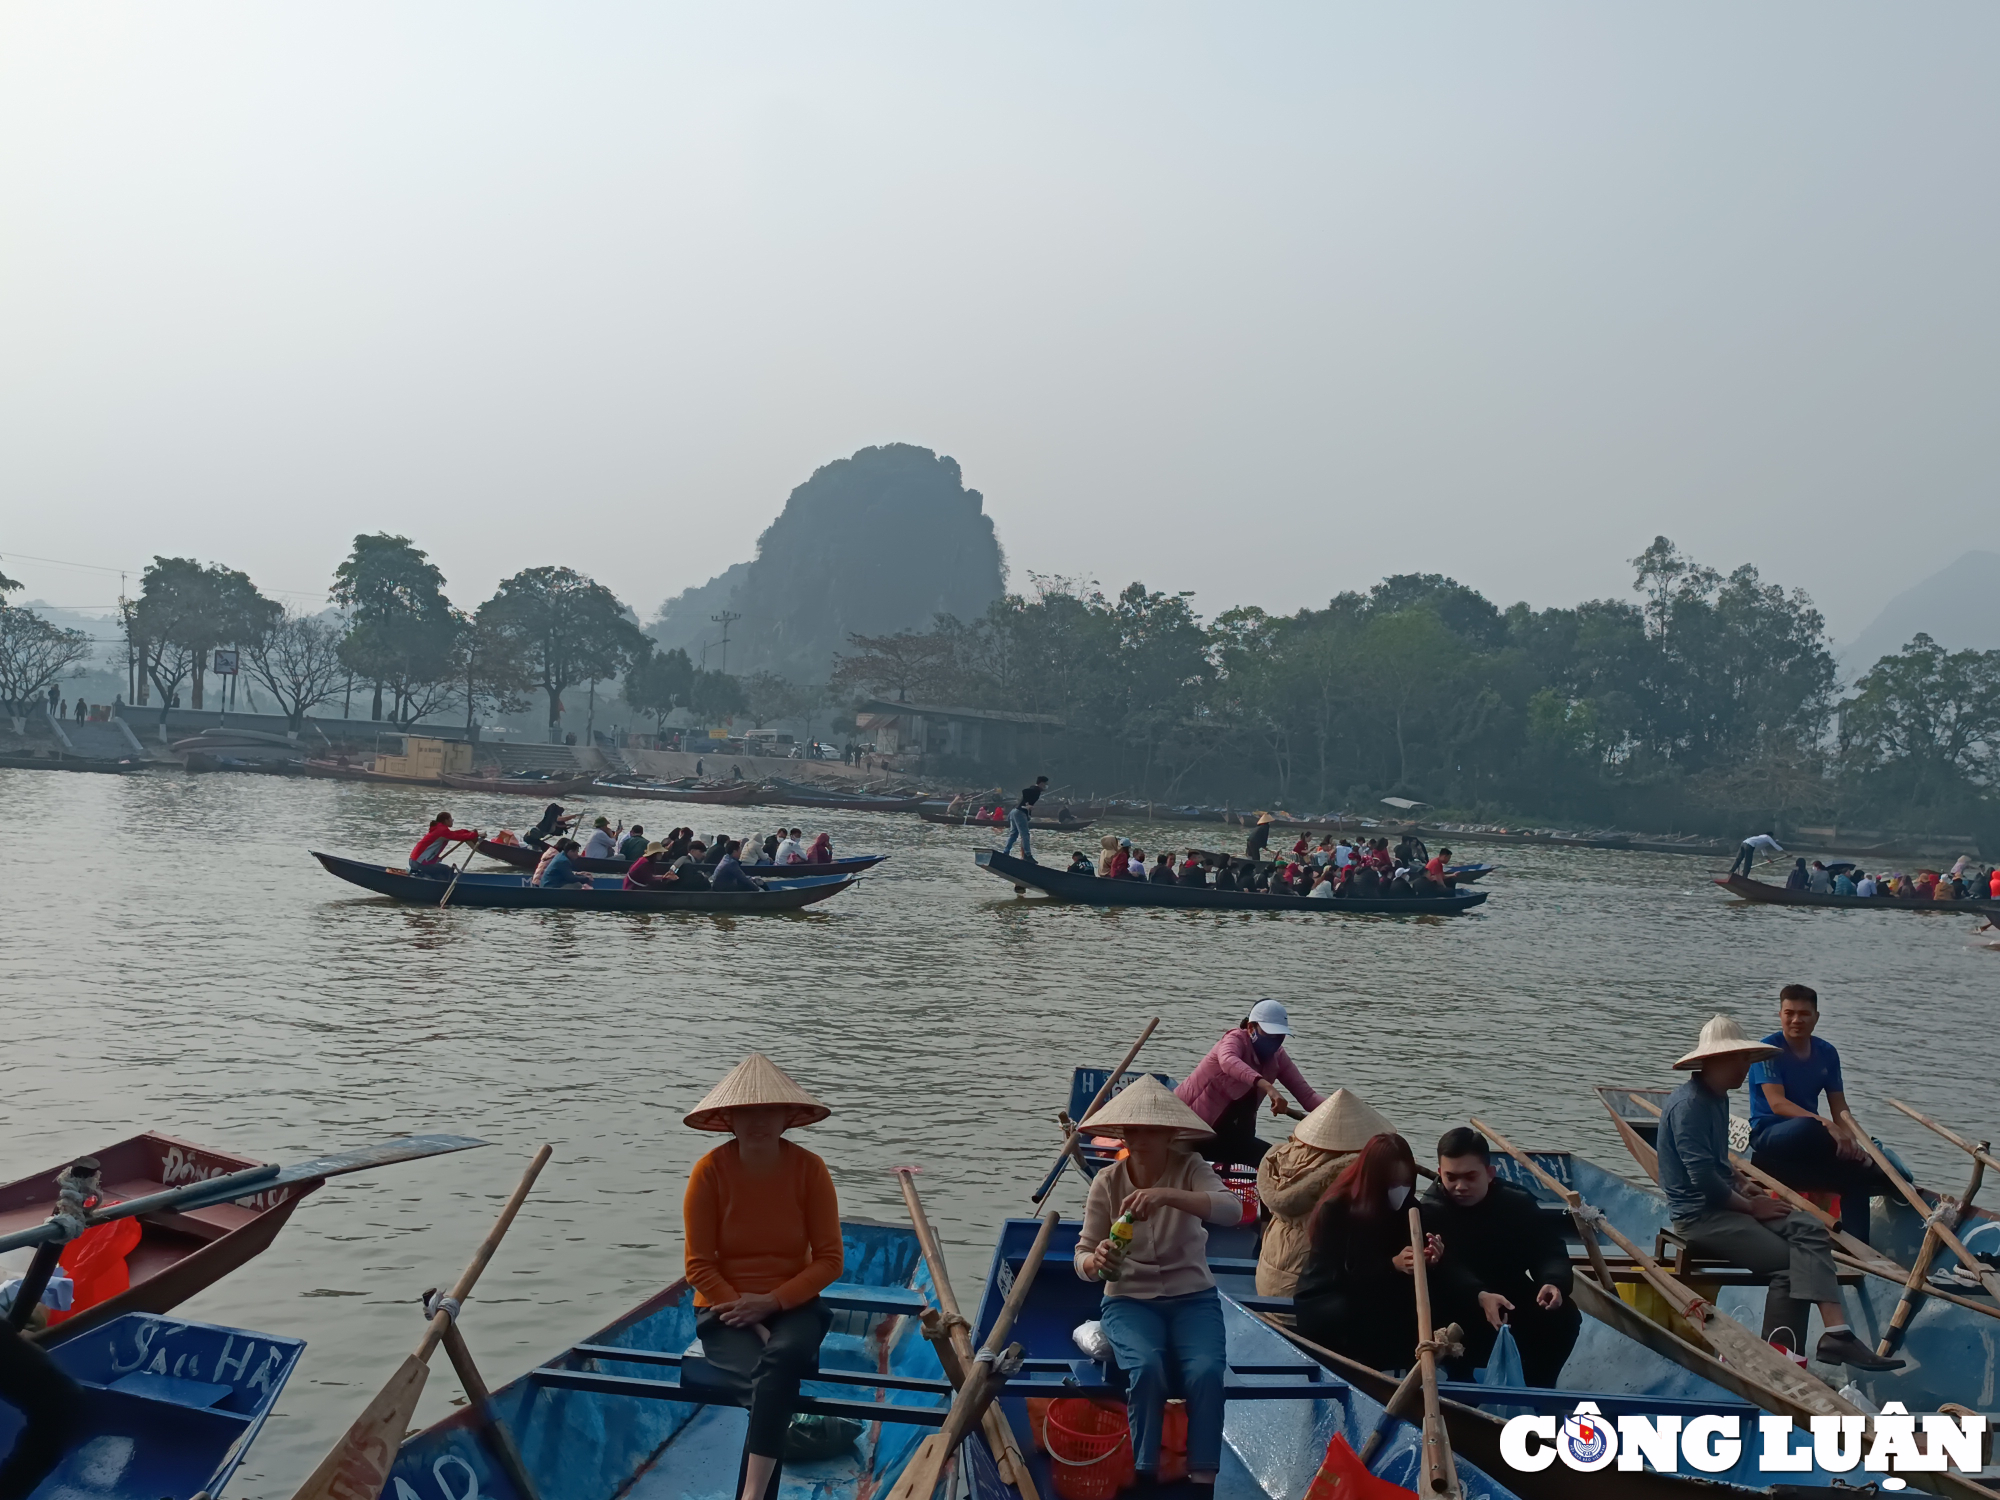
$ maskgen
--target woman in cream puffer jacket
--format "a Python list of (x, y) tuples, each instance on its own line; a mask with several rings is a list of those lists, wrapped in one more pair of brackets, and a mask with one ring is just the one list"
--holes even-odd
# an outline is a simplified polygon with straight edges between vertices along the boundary
[(1271, 1214), (1263, 1232), (1255, 1284), (1260, 1296), (1291, 1297), (1311, 1251), (1310, 1224), (1312, 1214), (1329, 1186), (1357, 1157), (1363, 1145), (1374, 1135), (1394, 1132), (1394, 1125), (1350, 1090), (1338, 1089), (1297, 1125), (1288, 1139), (1268, 1151), (1257, 1168), (1258, 1197)]

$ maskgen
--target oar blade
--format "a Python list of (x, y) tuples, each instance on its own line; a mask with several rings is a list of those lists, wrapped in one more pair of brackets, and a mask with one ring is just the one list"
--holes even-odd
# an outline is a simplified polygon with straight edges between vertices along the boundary
[(428, 1366), (414, 1355), (408, 1356), (366, 1409), (295, 1494), (294, 1500), (377, 1500), (385, 1486), (399, 1446), (410, 1425), (428, 1374)]

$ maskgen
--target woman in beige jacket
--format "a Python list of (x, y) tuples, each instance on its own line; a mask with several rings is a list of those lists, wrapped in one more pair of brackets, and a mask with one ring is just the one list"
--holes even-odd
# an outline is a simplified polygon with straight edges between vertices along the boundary
[(1396, 1130), (1387, 1119), (1352, 1092), (1340, 1088), (1297, 1124), (1289, 1138), (1267, 1152), (1256, 1172), (1259, 1197), (1272, 1216), (1263, 1230), (1255, 1286), (1260, 1296), (1291, 1297), (1310, 1253), (1310, 1218), (1325, 1191), (1371, 1137)]

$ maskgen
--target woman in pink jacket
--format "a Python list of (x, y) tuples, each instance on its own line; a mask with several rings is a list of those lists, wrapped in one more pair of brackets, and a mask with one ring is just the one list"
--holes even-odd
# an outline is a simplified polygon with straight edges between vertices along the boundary
[(1226, 1033), (1175, 1091), (1216, 1133), (1209, 1141), (1194, 1143), (1196, 1151), (1210, 1161), (1256, 1167), (1270, 1145), (1255, 1134), (1259, 1102), (1268, 1097), (1273, 1115), (1286, 1113), (1278, 1082), (1294, 1095), (1305, 1113), (1317, 1108), (1323, 1098), (1308, 1085), (1283, 1047), (1290, 1028), (1286, 1007), (1274, 999), (1259, 1000), (1239, 1027)]

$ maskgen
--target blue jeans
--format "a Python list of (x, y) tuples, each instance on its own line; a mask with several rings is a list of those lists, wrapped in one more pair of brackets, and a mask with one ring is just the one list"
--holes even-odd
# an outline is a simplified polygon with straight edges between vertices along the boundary
[(1010, 854), (1017, 838), (1021, 844), (1023, 860), (1035, 863), (1030, 846), (1030, 835), (1031, 811), (1024, 807), (1018, 807), (1010, 812), (1008, 821), (1009, 833), (1002, 854)]
[(1136, 1467), (1149, 1472), (1157, 1470), (1171, 1357), (1180, 1375), (1180, 1393), (1188, 1409), (1188, 1467), (1191, 1474), (1213, 1473), (1219, 1468), (1224, 1414), (1224, 1389), (1227, 1364), (1225, 1327), (1215, 1287), (1186, 1295), (1144, 1299), (1125, 1296), (1105, 1296), (1098, 1316), (1129, 1382), (1127, 1403)]

